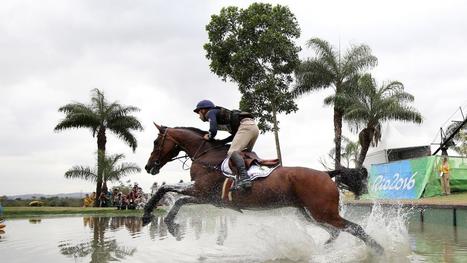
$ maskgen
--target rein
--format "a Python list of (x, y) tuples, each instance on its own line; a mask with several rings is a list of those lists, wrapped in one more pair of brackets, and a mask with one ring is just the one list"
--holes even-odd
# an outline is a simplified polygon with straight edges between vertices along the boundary
[[(182, 156), (172, 158), (167, 162), (175, 161), (173, 160), (185, 159), (182, 163), (182, 169), (184, 170), (188, 170), (191, 168), (185, 165), (189, 158), (193, 163), (197, 162), (201, 164), (205, 167), (212, 170), (221, 170), (219, 166), (221, 165), (214, 165), (199, 160), (202, 156), (212, 150), (217, 149), (224, 147), (224, 145), (220, 145), (209, 148), (205, 150), (198, 154), (198, 153), (205, 144), (207, 140), (203, 140), (197, 149), (193, 157), (191, 157), (187, 154), (186, 154)], [(178, 142), (167, 134), (167, 128), (163, 133), (162, 137), (162, 141), (158, 148), (159, 152), (162, 148), (166, 139), (170, 140), (175, 143), (176, 147), (180, 147), (186, 153), (188, 152), (186, 148), (182, 147), (179, 142)]]

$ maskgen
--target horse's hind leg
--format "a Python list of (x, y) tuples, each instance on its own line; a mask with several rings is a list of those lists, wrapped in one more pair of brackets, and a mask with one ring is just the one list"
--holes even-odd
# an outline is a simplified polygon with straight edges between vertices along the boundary
[[(331, 205), (327, 205), (323, 203), (319, 206), (310, 206), (310, 208), (307, 208), (310, 212), (312, 217), (319, 223), (329, 225), (336, 228), (339, 230), (345, 231), (361, 239), (367, 245), (374, 249), (377, 254), (383, 254), (384, 250), (376, 241), (365, 232), (361, 226), (357, 224), (347, 220), (341, 217), (338, 213), (337, 201)], [(332, 241), (332, 233), (329, 241)]]
[(319, 222), (313, 219), (310, 215), (306, 208), (302, 207), (303, 208), (299, 208), (300, 212), (303, 214), (306, 220), (312, 223), (317, 224), (323, 228), (328, 232), (330, 236), (328, 240), (324, 243), (326, 244), (329, 244), (336, 240), (340, 233), (340, 230), (333, 226), (325, 223)]
[(175, 237), (177, 237), (177, 240), (181, 238), (179, 234), (179, 225), (175, 223), (174, 222), (175, 217), (179, 211), (181, 207), (182, 206), (189, 203), (195, 204), (199, 204), (206, 203), (199, 199), (194, 197), (185, 196), (180, 198), (176, 201), (171, 209), (164, 219), (164, 221), (166, 224), (170, 233)]
[(384, 248), (378, 243), (370, 236), (367, 234), (361, 226), (357, 224), (347, 220), (343, 218), (341, 218), (344, 224), (344, 228), (343, 231), (345, 231), (359, 238), (364, 241), (364, 243), (374, 249), (377, 254), (381, 254), (384, 252)]
[(180, 198), (175, 202), (173, 206), (170, 210), (168, 214), (166, 216), (164, 220), (166, 224), (172, 223), (175, 217), (179, 211), (181, 207), (182, 206), (189, 203), (194, 204), (199, 204), (206, 203), (199, 199), (194, 197), (185, 196)]
[(191, 182), (189, 183), (181, 183), (174, 185), (164, 185), (160, 187), (157, 191), (149, 200), (144, 207), (144, 213), (142, 218), (143, 222), (143, 226), (144, 225), (148, 224), (151, 220), (152, 216), (151, 214), (153, 210), (156, 206), (158, 202), (162, 199), (167, 192), (174, 192), (184, 194), (189, 194), (191, 188), (193, 184)]

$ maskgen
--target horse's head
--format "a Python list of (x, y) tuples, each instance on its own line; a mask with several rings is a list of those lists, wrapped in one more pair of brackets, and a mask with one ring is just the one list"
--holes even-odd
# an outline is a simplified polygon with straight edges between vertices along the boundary
[(154, 142), (154, 147), (152, 152), (144, 169), (149, 173), (153, 174), (153, 175), (157, 174), (164, 165), (178, 155), (181, 149), (174, 139), (170, 135), (170, 129), (166, 127), (157, 125), (155, 122), (154, 124), (157, 128), (159, 132), (158, 136)]

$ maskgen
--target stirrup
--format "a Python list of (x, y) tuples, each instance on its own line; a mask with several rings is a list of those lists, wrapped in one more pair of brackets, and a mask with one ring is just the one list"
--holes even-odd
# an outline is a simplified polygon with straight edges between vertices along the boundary
[(235, 182), (235, 184), (231, 187), (230, 192), (235, 192), (240, 190), (243, 191), (249, 190), (252, 186), (252, 184), (251, 180), (243, 179), (245, 180), (240, 180)]

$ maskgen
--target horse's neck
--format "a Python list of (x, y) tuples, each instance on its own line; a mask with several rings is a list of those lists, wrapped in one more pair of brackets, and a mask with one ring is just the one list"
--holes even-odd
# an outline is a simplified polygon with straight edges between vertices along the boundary
[(176, 140), (180, 143), (182, 147), (190, 158), (195, 159), (202, 157), (206, 154), (212, 150), (218, 152), (223, 158), (224, 154), (222, 145), (216, 144), (205, 140), (200, 136), (196, 134), (188, 133), (178, 133), (176, 138), (174, 135)]
[(190, 158), (194, 158), (202, 152), (209, 147), (210, 143), (199, 136), (188, 132), (180, 132), (173, 136), (179, 142), (181, 146)]

